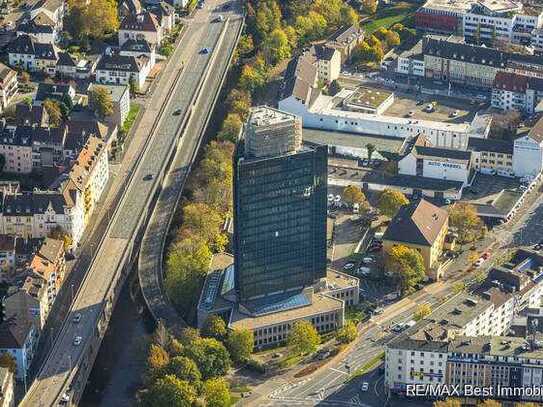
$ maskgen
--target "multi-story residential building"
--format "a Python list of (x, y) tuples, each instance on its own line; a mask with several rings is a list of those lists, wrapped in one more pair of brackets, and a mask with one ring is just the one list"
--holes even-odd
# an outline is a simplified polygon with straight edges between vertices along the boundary
[(38, 172), (44, 168), (49, 167), (60, 167), (64, 165), (65, 158), (64, 153), (64, 148), (67, 137), (67, 126), (55, 128), (35, 127), (23, 127), (31, 134), (32, 142), (32, 160), (33, 170)]
[(26, 103), (16, 103), (15, 120), (16, 126), (30, 126), (45, 127), (49, 127), (49, 116), (46, 110), (42, 106), (30, 105)]
[(40, 24), (35, 23), (34, 21), (30, 21), (22, 24), (19, 24), (16, 31), (16, 36), (24, 35), (28, 35), (36, 41), (40, 43), (47, 43), (51, 44), (55, 43), (58, 39), (58, 33), (54, 27), (50, 25)]
[(352, 54), (358, 44), (359, 45), (364, 39), (364, 30), (355, 26), (347, 26), (339, 29), (328, 38), (325, 45), (330, 48), (337, 49), (341, 54), (341, 63), (344, 63), (351, 58)]
[(11, 101), (17, 92), (18, 88), (17, 73), (5, 65), (0, 63), (0, 113), (4, 111)]
[(534, 77), (508, 72), (497, 72), (492, 89), (492, 96), (491, 103), (493, 107), (504, 110), (515, 110), (529, 114), (533, 114), (538, 104), (543, 98), (543, 78)]
[(156, 46), (160, 46), (162, 40), (163, 32), (162, 28), (155, 15), (147, 11), (144, 11), (136, 15), (127, 15), (122, 21), (119, 30), (119, 46), (121, 46), (127, 41), (131, 39), (136, 41), (145, 40), (150, 44)]
[(91, 136), (87, 141), (86, 145), (82, 148), (75, 162), (68, 175), (70, 179), (81, 193), (83, 199), (84, 221), (86, 225), (93, 212), (96, 205), (100, 198), (109, 178), (109, 173), (108, 154), (103, 141), (97, 137)]
[(490, 47), (471, 45), (449, 40), (440, 40), (426, 36), (423, 40), (423, 48), (425, 71), (425, 78), (443, 80), (466, 85), (484, 88), (491, 88), (494, 84), (497, 73), (503, 71), (530, 76), (543, 77), (543, 62), (540, 57), (533, 55), (526, 55), (501, 51)]
[(495, 174), (509, 177), (514, 175), (513, 162), (513, 158), (514, 146), (513, 142), (509, 141), (493, 139), (486, 139), (470, 137), (468, 145), (468, 149), (471, 153), (472, 157), (471, 161), (472, 165), (471, 168), (477, 171), (488, 174)]
[(175, 23), (175, 8), (167, 2), (161, 1), (162, 2), (152, 3), (146, 4), (146, 10), (155, 16), (157, 21), (164, 32), (172, 31)]
[(339, 76), (341, 69), (341, 53), (336, 49), (325, 46), (318, 45), (313, 47), (311, 51), (314, 55), (316, 62), (318, 80), (325, 84), (336, 80)]
[(74, 104), (76, 92), (74, 86), (67, 84), (60, 84), (40, 82), (38, 85), (38, 88), (35, 95), (33, 103), (37, 105), (41, 105), (46, 99), (53, 99), (61, 101), (68, 103)]
[(16, 375), (17, 379), (26, 382), (28, 374), (28, 370), (31, 362), (34, 356), (39, 336), (38, 330), (34, 325), (33, 321), (24, 314), (19, 314), (5, 319), (0, 325), (0, 353), (6, 352), (15, 358), (17, 366)]
[(105, 84), (128, 85), (132, 83), (138, 88), (142, 88), (151, 69), (151, 63), (150, 59), (143, 55), (138, 57), (115, 54), (107, 55), (102, 56), (96, 68), (96, 82)]
[(77, 246), (81, 238), (85, 225), (83, 199), (81, 194), (73, 182), (68, 181), (61, 191), (36, 191), (23, 193), (17, 192), (4, 194), (3, 198), (2, 219), (2, 233), (27, 238), (41, 238), (49, 236), (51, 232), (59, 228), (72, 237), (73, 245)]
[(443, 251), (443, 247), (448, 230), (448, 215), (446, 211), (435, 206), (424, 199), (420, 199), (409, 204), (401, 207), (390, 223), (383, 236), (383, 250), (388, 253), (395, 245), (403, 245), (416, 250), (421, 254), (428, 276), (437, 281), (441, 276), (439, 259)]
[(3, 366), (0, 370), (0, 407), (15, 407), (14, 377), (13, 373), (7, 368)]
[(126, 56), (131, 56), (137, 58), (141, 57), (145, 57), (149, 59), (150, 63), (150, 68), (154, 67), (156, 60), (156, 45), (150, 44), (145, 40), (137, 40), (129, 39), (123, 43), (123, 44), (120, 48), (119, 55)]
[(234, 247), (237, 290), (242, 301), (311, 285), (326, 274), (326, 198), (327, 150), (321, 147), (314, 149), (301, 147), (302, 132), (300, 119), (293, 115), (266, 107), (252, 109), (244, 134), (244, 143), (239, 145), (234, 164)]
[(42, 72), (52, 76), (55, 75), (56, 64), (58, 55), (54, 45), (49, 43), (41, 43), (36, 41), (28, 35), (21, 35), (8, 44), (7, 49), (9, 63), (12, 67), (16, 67), (33, 72)]
[(6, 126), (1, 130), (0, 137), (0, 153), (5, 157), (5, 163), (3, 171), (8, 173), (29, 174), (32, 170), (32, 138), (24, 128), (18, 127), (17, 128)]
[(126, 119), (130, 110), (130, 96), (129, 87), (125, 85), (99, 85), (93, 84), (89, 87), (89, 91), (95, 87), (99, 86), (103, 87), (109, 91), (111, 98), (113, 106), (113, 113), (104, 119), (109, 123), (111, 123), (121, 127)]
[(35, 4), (30, 13), (30, 18), (36, 25), (47, 25), (52, 27), (56, 34), (55, 40), (57, 40), (63, 28), (63, 23), (66, 7), (65, 3), (60, 0), (41, 0)]
[(9, 279), (11, 271), (12, 273), (17, 265), (16, 256), (16, 237), (7, 235), (0, 235), (0, 281), (4, 282)]
[(424, 77), (425, 73), (425, 69), (424, 58), (422, 47), (423, 40), (422, 39), (410, 49), (402, 51), (398, 56), (397, 60), (396, 71), (398, 73), (411, 76), (415, 76)]
[(144, 9), (140, 1), (141, 0), (120, 0), (117, 5), (118, 15), (121, 21), (125, 17), (129, 15), (136, 15), (140, 13)]
[(467, 184), (471, 168), (471, 152), (457, 149), (437, 148), (430, 144), (425, 136), (419, 135), (413, 143), (406, 150), (406, 154), (398, 161), (398, 173), (400, 174), (420, 176), (428, 178), (432, 178), (458, 181)]
[(528, 133), (519, 137), (514, 140), (513, 161), (513, 171), (516, 177), (529, 177), (534, 178), (540, 174), (543, 168), (543, 118), (536, 123)]
[(49, 305), (51, 307), (59, 291), (64, 279), (66, 268), (64, 256), (64, 243), (63, 241), (47, 237), (30, 262), (29, 268), (36, 274), (42, 276), (46, 283)]
[(3, 300), (4, 314), (6, 318), (16, 317), (18, 315), (24, 315), (34, 322), (34, 326), (40, 331), (45, 324), (47, 318), (52, 305), (49, 295), (48, 283), (43, 276), (30, 270), (25, 270), (15, 279), (14, 284), (10, 287), (6, 296)]

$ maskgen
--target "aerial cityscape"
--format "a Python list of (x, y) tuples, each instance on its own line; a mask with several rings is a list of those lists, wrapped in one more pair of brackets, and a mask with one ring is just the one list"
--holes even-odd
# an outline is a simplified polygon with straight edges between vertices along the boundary
[(0, 0), (0, 406), (287, 407), (297, 406), (424, 407), (543, 407), (543, 0)]

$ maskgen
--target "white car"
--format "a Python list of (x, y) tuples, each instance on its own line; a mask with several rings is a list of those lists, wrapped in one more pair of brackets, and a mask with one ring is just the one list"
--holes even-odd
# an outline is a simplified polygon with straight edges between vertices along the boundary
[(73, 318), (73, 323), (79, 323), (81, 321), (82, 315), (80, 313), (76, 313)]
[(371, 257), (366, 257), (362, 259), (362, 262), (365, 264), (371, 264), (375, 263), (375, 259)]
[(348, 263), (346, 263), (343, 267), (344, 270), (349, 270), (354, 269), (352, 268), (356, 265), (354, 263), (350, 262)]
[(364, 392), (368, 391), (369, 387), (369, 383), (368, 382), (364, 382), (362, 383), (360, 388), (362, 392)]
[(80, 345), (82, 341), (82, 337), (80, 336), (76, 336), (75, 338), (74, 336), (73, 344), (74, 346), (78, 346)]
[(475, 267), (477, 267), (477, 268), (481, 266), (484, 263), (485, 259), (481, 257), (481, 258), (478, 259), (475, 263)]

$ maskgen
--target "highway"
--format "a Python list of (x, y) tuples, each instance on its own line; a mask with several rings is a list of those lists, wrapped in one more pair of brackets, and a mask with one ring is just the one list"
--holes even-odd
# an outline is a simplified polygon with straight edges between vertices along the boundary
[[(209, 82), (217, 82), (237, 38), (240, 26), (243, 22), (239, 9), (234, 7), (227, 12), (222, 10), (221, 1), (208, 0), (206, 7), (200, 11), (189, 21), (180, 44), (172, 56), (183, 62), (184, 69), (180, 70), (173, 64), (169, 64), (170, 70), (163, 72), (161, 86), (157, 91), (157, 100), (146, 110), (130, 148), (132, 152), (126, 154), (118, 172), (117, 189), (112, 188), (110, 200), (112, 218), (101, 240), (89, 270), (74, 270), (86, 274), (82, 283), (76, 294), (70, 311), (51, 350), (21, 405), (26, 406), (56, 406), (64, 394), (76, 400), (81, 394), (107, 325), (115, 299), (122, 285), (121, 273), (126, 273), (126, 263), (132, 261), (136, 252), (135, 247), (140, 239), (149, 208), (158, 191), (173, 150), (193, 149), (201, 132), (187, 132), (176, 147), (179, 131), (191, 111), (194, 120), (202, 115), (207, 121), (211, 88), (195, 109), (191, 107), (207, 68)], [(79, 323), (72, 322), (72, 317), (78, 312), (83, 316)], [(220, 12), (226, 19), (222, 22), (212, 22)], [(79, 345), (74, 344), (74, 337), (82, 337)], [(206, 54), (200, 52), (205, 47), (212, 51)], [(78, 375), (79, 370), (87, 373)]]

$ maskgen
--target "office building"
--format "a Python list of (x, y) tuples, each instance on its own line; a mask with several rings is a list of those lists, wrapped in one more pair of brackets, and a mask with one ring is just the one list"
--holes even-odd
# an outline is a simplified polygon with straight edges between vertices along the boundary
[(238, 299), (242, 302), (254, 299), (298, 291), (326, 276), (326, 203), (327, 181), (327, 149), (323, 146), (313, 148), (303, 147), (301, 141), (301, 120), (294, 115), (266, 107), (253, 108), (244, 132), (244, 140), (237, 147), (234, 166), (234, 220), (235, 282)]

